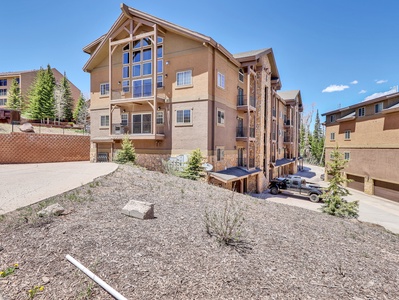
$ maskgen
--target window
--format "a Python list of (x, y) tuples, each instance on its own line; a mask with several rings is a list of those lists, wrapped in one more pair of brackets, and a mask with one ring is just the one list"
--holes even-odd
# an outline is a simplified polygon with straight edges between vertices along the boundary
[(121, 115), (121, 125), (125, 125), (124, 126), (128, 125), (128, 114), (124, 113), (122, 114)]
[(217, 161), (221, 161), (224, 160), (224, 148), (222, 147), (217, 147), (216, 151), (217, 155)]
[(378, 113), (382, 111), (383, 107), (383, 103), (378, 103), (376, 104), (375, 105), (375, 113)]
[(7, 94), (7, 89), (0, 89), (0, 96), (6, 96)]
[(102, 83), (104, 84), (100, 84), (100, 94), (101, 96), (108, 95), (109, 95), (109, 83)]
[(7, 86), (7, 79), (0, 79), (0, 86)]
[(192, 85), (192, 70), (186, 70), (188, 71), (177, 72), (177, 86), (187, 86)]
[(220, 125), (224, 125), (225, 119), (225, 114), (224, 110), (218, 109), (217, 110), (217, 124)]
[(191, 124), (192, 123), (191, 110), (189, 109), (185, 110), (177, 110), (176, 113), (176, 124), (179, 125)]
[(133, 98), (137, 98), (144, 97), (152, 96), (152, 78), (148, 78), (146, 79), (135, 80), (132, 82), (133, 92)]
[(330, 140), (333, 141), (335, 140), (335, 132), (331, 132), (330, 135)]
[(334, 122), (335, 120), (335, 115), (331, 115), (330, 118), (330, 122)]
[(225, 87), (225, 75), (221, 73), (218, 72), (217, 85), (222, 88), (224, 89)]
[(164, 123), (164, 111), (157, 111), (156, 118), (156, 124), (159, 125), (163, 125)]
[(358, 116), (360, 117), (365, 116), (365, 109), (366, 108), (362, 107), (358, 109)]
[(0, 106), (2, 106), (6, 105), (7, 101), (7, 99), (0, 99)]
[(16, 78), (15, 79), (16, 83), (19, 84), (20, 84), (20, 78), (18, 77)]
[(122, 78), (129, 78), (129, 66), (123, 66), (122, 73)]
[(157, 88), (162, 88), (163, 86), (163, 77), (162, 75), (158, 75), (157, 78)]
[(351, 132), (350, 130), (346, 130), (345, 133), (345, 140), (350, 140)]
[(344, 152), (344, 158), (345, 160), (349, 160), (350, 158), (350, 153), (348, 152)]
[(129, 92), (130, 88), (129, 86), (130, 82), (129, 80), (124, 80), (122, 83), (122, 92), (125, 93)]
[(133, 125), (133, 134), (150, 134), (152, 131), (152, 117), (151, 113), (143, 113), (141, 114), (134, 114), (132, 115)]
[(244, 73), (243, 69), (239, 69), (239, 73), (238, 71), (239, 76), (238, 77), (240, 82), (244, 82)]
[(100, 127), (108, 127), (109, 125), (109, 115), (102, 115), (104, 116), (100, 116)]

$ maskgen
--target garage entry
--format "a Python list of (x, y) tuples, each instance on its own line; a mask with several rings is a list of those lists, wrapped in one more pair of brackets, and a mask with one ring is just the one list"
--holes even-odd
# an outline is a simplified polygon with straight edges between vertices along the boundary
[(350, 188), (364, 192), (364, 177), (362, 177), (350, 174), (347, 174), (347, 179), (353, 180), (352, 181), (348, 183), (348, 187)]
[(390, 183), (384, 181), (374, 180), (374, 194), (377, 196), (391, 200), (399, 202), (399, 184)]

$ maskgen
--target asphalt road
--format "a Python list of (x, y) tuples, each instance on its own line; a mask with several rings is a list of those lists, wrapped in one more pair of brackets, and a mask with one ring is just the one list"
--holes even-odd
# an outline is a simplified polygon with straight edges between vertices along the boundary
[[(353, 189), (349, 189), (352, 195), (345, 197), (349, 201), (359, 200), (359, 221), (381, 225), (388, 230), (399, 234), (399, 203), (375, 196), (368, 195)], [(272, 195), (266, 191), (265, 193), (258, 195), (253, 195), (256, 197), (279, 203), (295, 206), (311, 210), (320, 212), (321, 203), (313, 203), (309, 201), (307, 197), (294, 196), (282, 193), (278, 195)], [(307, 181), (320, 184), (322, 186), (326, 186), (329, 184), (320, 179), (320, 175), (324, 173), (324, 168), (308, 165), (304, 165), (304, 170), (300, 171), (296, 174), (306, 179)]]
[(96, 178), (111, 173), (117, 169), (117, 164), (113, 163), (92, 163), (85, 161), (83, 162), (42, 163), (40, 164), (14, 164), (0, 165), (0, 214), (4, 214), (18, 208), (27, 206), (53, 196), (76, 188), (87, 183), (91, 182)]

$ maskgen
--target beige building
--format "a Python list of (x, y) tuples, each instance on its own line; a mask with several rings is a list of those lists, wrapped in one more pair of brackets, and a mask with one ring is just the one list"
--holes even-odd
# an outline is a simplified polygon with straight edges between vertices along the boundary
[[(24, 99), (28, 99), (27, 98), (28, 91), (36, 77), (38, 70), (31, 70), (27, 71), (7, 72), (0, 72), (0, 108), (6, 106), (8, 96), (7, 96), (13, 80), (16, 79), (19, 84), (21, 93)], [(76, 104), (81, 93), (81, 92), (73, 83), (68, 80), (70, 85), (72, 96)], [(53, 73), (56, 80), (58, 82), (63, 78), (63, 74), (61, 74), (56, 68), (52, 68)]]
[(395, 93), (389, 95), (358, 103), (348, 107), (328, 112), (323, 114), (326, 118), (326, 130), (325, 147), (326, 151), (325, 158), (328, 163), (332, 149), (338, 146), (340, 151), (344, 154), (344, 158), (349, 161), (345, 170), (346, 177), (354, 181), (347, 185), (352, 188), (389, 199), (399, 201), (399, 173), (397, 169), (399, 165), (399, 93)]
[(107, 33), (82, 49), (91, 56), (83, 68), (91, 74), (91, 161), (112, 160), (117, 150), (121, 148), (121, 141), (126, 133), (134, 143), (138, 158), (138, 163), (151, 169), (162, 170), (162, 160), (189, 154), (193, 150), (199, 147), (206, 161), (214, 167), (209, 174), (209, 182), (243, 192), (264, 190), (270, 177), (296, 171), (297, 159), (297, 137), (293, 137), (297, 132), (302, 105), (299, 91), (280, 95), (275, 92), (282, 87), (273, 52), (270, 48), (233, 55), (221, 45), (209, 37), (163, 20), (129, 7), (121, 5), (122, 13)]

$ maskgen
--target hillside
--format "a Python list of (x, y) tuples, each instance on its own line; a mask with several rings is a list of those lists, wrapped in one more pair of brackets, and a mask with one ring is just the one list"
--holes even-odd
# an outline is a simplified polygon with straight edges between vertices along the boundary
[[(0, 219), (0, 271), (19, 263), (12, 275), (0, 279), (0, 294), (6, 299), (26, 299), (28, 290), (35, 286), (44, 285), (44, 290), (36, 295), (34, 299), (113, 299), (64, 258), (68, 254), (78, 260), (128, 299), (399, 299), (397, 284), (399, 280), (399, 237), (379, 227), (354, 221), (344, 220), (319, 213), (254, 198), (218, 188), (202, 182), (195, 182), (128, 166), (120, 166), (117, 171), (92, 183), (32, 206), (8, 214)], [(236, 247), (219, 245), (215, 238), (206, 234), (204, 218), (205, 211), (224, 210), (226, 201), (243, 212), (243, 243)], [(155, 219), (142, 221), (121, 214), (122, 207), (131, 199), (155, 203)], [(55, 201), (67, 208), (65, 215), (49, 218), (37, 218), (35, 212)]]

